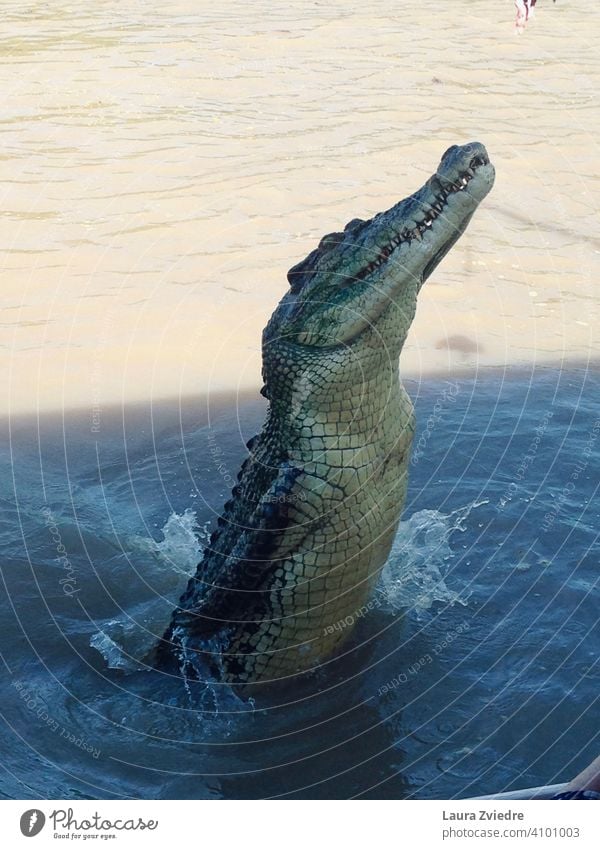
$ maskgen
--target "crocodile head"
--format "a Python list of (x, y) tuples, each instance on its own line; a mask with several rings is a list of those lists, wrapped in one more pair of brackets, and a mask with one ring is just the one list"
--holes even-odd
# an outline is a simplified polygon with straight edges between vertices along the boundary
[[(476, 208), (492, 187), (495, 171), (482, 144), (472, 143), (449, 148), (443, 156), (437, 170), (417, 192), (369, 220), (353, 219), (342, 231), (325, 235), (315, 250), (288, 272), (290, 290), (281, 301), (265, 330), (266, 344), (281, 340), (315, 349), (354, 345), (368, 328), (375, 328), (387, 347), (401, 349), (415, 312), (418, 292), (423, 284), (465, 230)], [(380, 321), (385, 314), (388, 321)]]

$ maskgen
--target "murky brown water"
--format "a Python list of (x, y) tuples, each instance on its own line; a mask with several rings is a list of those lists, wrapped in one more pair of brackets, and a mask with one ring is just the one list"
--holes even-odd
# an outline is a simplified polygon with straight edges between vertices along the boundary
[(5, 2), (0, 50), (1, 184), (2, 304), (0, 394), (11, 411), (183, 394), (259, 383), (261, 328), (286, 287), (285, 271), (313, 247), (318, 238), (356, 216), (367, 217), (418, 187), (448, 145), (478, 139), (486, 144), (497, 167), (497, 185), (467, 233), (427, 285), (403, 360), (404, 372), (596, 356), (600, 246), (597, 217), (600, 62), (597, 49), (600, 15), (598, 4), (539, 3), (537, 16), (522, 38), (514, 36), (512, 2), (377, 2), (277, 3), (151, 2), (128, 0)]

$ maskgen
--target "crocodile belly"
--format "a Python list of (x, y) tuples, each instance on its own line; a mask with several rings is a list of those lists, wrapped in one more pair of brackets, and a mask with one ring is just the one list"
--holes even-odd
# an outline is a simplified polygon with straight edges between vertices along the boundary
[(300, 549), (276, 565), (268, 590), (265, 613), (261, 620), (239, 628), (228, 648), (224, 661), (226, 679), (237, 682), (276, 680), (315, 669), (335, 653), (350, 636), (356, 624), (373, 604), (373, 591), (392, 544), (405, 498), (407, 481), (406, 469), (395, 464), (384, 469), (378, 480), (373, 475), (372, 486), (362, 487), (336, 504), (324, 509), (324, 515), (314, 522)]

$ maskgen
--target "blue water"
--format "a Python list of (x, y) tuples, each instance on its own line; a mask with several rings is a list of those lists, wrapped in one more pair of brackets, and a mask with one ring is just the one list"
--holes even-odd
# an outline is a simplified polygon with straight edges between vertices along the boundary
[(265, 407), (253, 398), (203, 401), (103, 412), (95, 432), (87, 413), (13, 421), (3, 429), (0, 487), (3, 595), (0, 622), (2, 666), (0, 793), (16, 798), (350, 798), (451, 798), (565, 781), (599, 751), (600, 651), (597, 490), (600, 479), (600, 377), (597, 371), (577, 369), (406, 382), (419, 416), (408, 501), (394, 549), (369, 612), (361, 618), (346, 652), (309, 680), (247, 701), (233, 695), (225, 686), (187, 685), (176, 677), (143, 670), (138, 661), (163, 625), (229, 490), (245, 451), (244, 443), (260, 426)]

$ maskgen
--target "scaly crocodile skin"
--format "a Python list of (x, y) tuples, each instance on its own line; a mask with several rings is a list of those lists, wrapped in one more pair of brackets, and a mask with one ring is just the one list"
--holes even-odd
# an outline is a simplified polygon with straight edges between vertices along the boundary
[(223, 680), (235, 683), (265, 682), (313, 669), (334, 653), (353, 631), (346, 623), (367, 602), (390, 550), (406, 495), (408, 459), (415, 426), (412, 404), (399, 379), (398, 359), (415, 311), (419, 288), (466, 227), (475, 209), (493, 184), (494, 172), (483, 147), (476, 143), (447, 151), (436, 173), (418, 192), (367, 222), (354, 220), (341, 233), (329, 234), (309, 257), (289, 272), (290, 292), (284, 297), (263, 333), (263, 392), (271, 403), (262, 433), (248, 443), (250, 453), (203, 557), (156, 652), (158, 665), (185, 658), (185, 673), (201, 676), (209, 668)]

